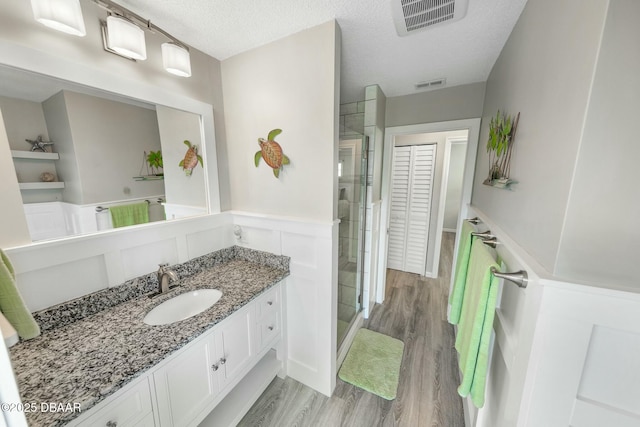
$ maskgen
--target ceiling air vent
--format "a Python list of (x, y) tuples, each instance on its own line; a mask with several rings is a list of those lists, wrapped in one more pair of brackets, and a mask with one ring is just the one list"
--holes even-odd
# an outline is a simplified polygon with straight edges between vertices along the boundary
[(440, 79), (436, 79), (428, 81), (420, 82), (415, 85), (416, 89), (436, 89), (445, 86), (446, 82), (446, 78), (438, 78)]
[(391, 2), (395, 26), (399, 36), (405, 36), (415, 32), (433, 27), (437, 25), (456, 21), (462, 19), (466, 14), (468, 6), (468, 0), (392, 0)]

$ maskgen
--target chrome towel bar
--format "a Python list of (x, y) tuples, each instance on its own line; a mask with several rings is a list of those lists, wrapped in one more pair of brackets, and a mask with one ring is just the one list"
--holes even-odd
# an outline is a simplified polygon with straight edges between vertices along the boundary
[(475, 225), (476, 225), (482, 221), (477, 217), (473, 217), (475, 218), (470, 218), (465, 220), (467, 221)]
[(491, 231), (489, 230), (485, 230), (487, 231), (479, 232), (472, 232), (471, 235), (479, 238), (484, 240), (489, 239), (495, 239), (495, 236), (491, 234)]
[[(150, 205), (150, 204), (155, 203), (160, 204), (164, 203), (164, 200), (162, 198), (158, 198), (152, 201), (148, 199), (145, 199), (144, 202), (145, 202)], [(109, 207), (96, 206), (95, 211), (98, 213), (109, 210)]]
[(526, 288), (528, 283), (528, 275), (525, 270), (521, 270), (516, 272), (508, 273), (503, 273), (498, 271), (495, 267), (491, 267), (490, 271), (493, 276), (507, 280), (515, 283), (518, 287), (522, 288)]

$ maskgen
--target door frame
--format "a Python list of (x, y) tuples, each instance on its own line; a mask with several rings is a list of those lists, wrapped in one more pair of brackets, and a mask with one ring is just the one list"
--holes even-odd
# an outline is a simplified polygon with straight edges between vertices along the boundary
[[(461, 203), (461, 212), (464, 212), (462, 208), (471, 202), (471, 198), (475, 168), (475, 163), (478, 144), (481, 118), (454, 120), (450, 121), (391, 127), (385, 129), (384, 149), (382, 171), (382, 183), (381, 194), (382, 200), (380, 224), (382, 228), (380, 234), (378, 257), (378, 265), (376, 303), (383, 303), (386, 290), (386, 278), (388, 243), (388, 234), (390, 214), (391, 176), (393, 149), (396, 136), (405, 135), (462, 130), (468, 130), (468, 137)], [(437, 274), (439, 262), (439, 243), (442, 238), (437, 238), (434, 253), (434, 270)], [(437, 223), (442, 224), (441, 214), (439, 205)], [(441, 191), (440, 197), (441, 203), (444, 196)], [(460, 215), (458, 221), (459, 226), (462, 215)]]

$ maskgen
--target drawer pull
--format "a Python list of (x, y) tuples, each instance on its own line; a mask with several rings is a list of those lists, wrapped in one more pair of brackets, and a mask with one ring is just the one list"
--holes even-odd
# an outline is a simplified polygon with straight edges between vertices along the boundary
[(215, 364), (211, 366), (211, 368), (214, 372), (218, 370), (219, 368), (220, 367), (216, 364)]
[(106, 423), (106, 427), (117, 427), (117, 422), (113, 421), (109, 421)]
[(273, 301), (267, 301), (267, 303), (269, 306), (273, 305)]
[(268, 326), (268, 330), (271, 331), (275, 330), (274, 329), (274, 326)]
[(224, 357), (220, 359), (219, 362), (220, 365), (224, 365), (226, 362), (227, 361), (226, 358), (224, 358)]

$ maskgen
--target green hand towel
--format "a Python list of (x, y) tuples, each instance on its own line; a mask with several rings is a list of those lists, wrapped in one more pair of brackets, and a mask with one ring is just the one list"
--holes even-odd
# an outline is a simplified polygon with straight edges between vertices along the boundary
[(471, 248), (472, 238), (471, 233), (475, 231), (474, 227), (470, 222), (465, 220), (462, 224), (458, 250), (454, 283), (451, 295), (449, 297), (450, 310), (449, 321), (452, 324), (457, 324), (459, 323), (465, 289), (469, 259)]
[(113, 226), (115, 228), (147, 223), (149, 222), (148, 204), (146, 201), (141, 203), (131, 204), (127, 205), (115, 206), (109, 208), (111, 214)]
[(0, 249), (0, 309), (6, 318), (16, 330), (19, 336), (23, 339), (30, 339), (40, 335), (40, 328), (27, 308), (17, 288), (15, 281), (15, 273), (10, 261), (4, 252)]
[(490, 271), (491, 266), (498, 268), (495, 259), (495, 251), (484, 245), (480, 239), (476, 239), (472, 245), (466, 286), (461, 315), (456, 338), (455, 347), (459, 353), (459, 366), (463, 376), (461, 384), (457, 391), (463, 398), (470, 394), (475, 406), (479, 408), (484, 405), (486, 377), (488, 366), (489, 345), (493, 326), (498, 288), (498, 279), (493, 276)]

